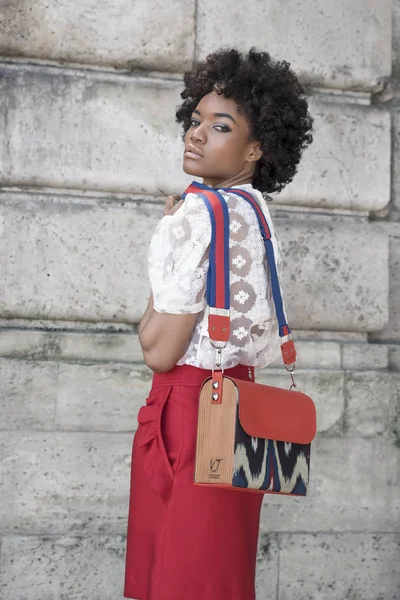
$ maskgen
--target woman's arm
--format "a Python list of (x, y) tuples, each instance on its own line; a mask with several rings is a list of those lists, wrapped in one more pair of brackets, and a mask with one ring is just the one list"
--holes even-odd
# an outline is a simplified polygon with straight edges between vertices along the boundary
[(143, 353), (145, 364), (155, 372), (164, 372), (172, 369), (188, 349), (193, 331), (197, 320), (198, 314), (184, 314), (178, 315), (165, 313), (161, 314), (153, 309), (151, 310), (144, 325), (139, 328), (139, 338)]
[(151, 314), (153, 310), (153, 294), (151, 293), (148, 303), (147, 307), (140, 321), (139, 326), (139, 336), (148, 321)]
[[(139, 325), (139, 340), (142, 348), (145, 364), (155, 372), (166, 372), (175, 366), (177, 362), (186, 352), (195, 326), (198, 314), (182, 314), (178, 315), (165, 313), (161, 314), (154, 310), (153, 294), (151, 294), (145, 311)], [(182, 205), (184, 201), (179, 201), (179, 195), (171, 195), (167, 197), (164, 209), (164, 215), (173, 215)]]

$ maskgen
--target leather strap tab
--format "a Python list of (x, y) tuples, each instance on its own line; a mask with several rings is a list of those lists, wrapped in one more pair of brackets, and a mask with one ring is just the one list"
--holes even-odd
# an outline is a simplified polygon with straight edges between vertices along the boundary
[(281, 350), (284, 364), (286, 365), (290, 365), (296, 362), (296, 352), (293, 340), (288, 340), (281, 345)]
[(230, 316), (224, 316), (209, 314), (208, 317), (208, 328), (209, 334), (211, 339), (215, 341), (226, 342), (229, 340), (230, 330)]

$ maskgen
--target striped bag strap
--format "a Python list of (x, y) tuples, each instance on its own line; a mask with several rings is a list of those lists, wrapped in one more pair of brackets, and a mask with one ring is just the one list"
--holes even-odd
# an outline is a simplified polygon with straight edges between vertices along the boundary
[[(209, 307), (208, 326), (210, 339), (214, 342), (226, 344), (229, 339), (230, 331), (230, 294), (229, 241), (229, 215), (227, 203), (220, 192), (203, 184), (193, 182), (187, 189), (183, 195), (194, 193), (201, 197), (205, 203), (210, 215), (212, 229), (206, 292), (206, 300)], [(296, 350), (286, 318), (272, 240), (271, 231), (265, 216), (255, 198), (249, 193), (243, 190), (234, 188), (224, 188), (224, 191), (235, 194), (249, 203), (255, 211), (266, 250), (267, 260), (270, 271), (272, 292), (279, 329), (279, 334), (282, 339), (281, 349), (284, 364), (289, 371), (293, 371), (296, 359)]]

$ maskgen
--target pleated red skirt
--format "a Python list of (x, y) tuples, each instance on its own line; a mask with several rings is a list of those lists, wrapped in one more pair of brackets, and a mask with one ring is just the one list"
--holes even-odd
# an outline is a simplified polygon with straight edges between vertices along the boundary
[[(193, 482), (198, 410), (198, 398), (201, 384), (212, 372), (183, 364), (163, 374), (154, 374), (152, 388), (145, 405), (140, 408), (138, 416), (138, 428), (134, 436), (131, 469), (131, 484), (128, 525), (124, 597), (139, 600), (255, 600), (255, 572), (260, 513), (263, 495), (197, 486)], [(240, 365), (224, 372), (240, 379), (249, 379), (249, 367)]]

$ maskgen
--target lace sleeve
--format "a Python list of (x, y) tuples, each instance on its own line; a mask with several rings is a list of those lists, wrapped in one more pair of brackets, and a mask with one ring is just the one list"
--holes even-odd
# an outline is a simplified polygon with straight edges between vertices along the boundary
[(209, 261), (208, 257), (211, 238), (211, 225), (209, 213), (203, 201), (195, 194), (188, 194), (183, 204), (175, 214), (164, 216), (157, 226), (150, 244), (148, 260), (148, 270), (154, 301), (154, 309), (159, 313), (182, 314), (200, 313), (205, 307), (206, 302), (205, 297), (206, 281)]

